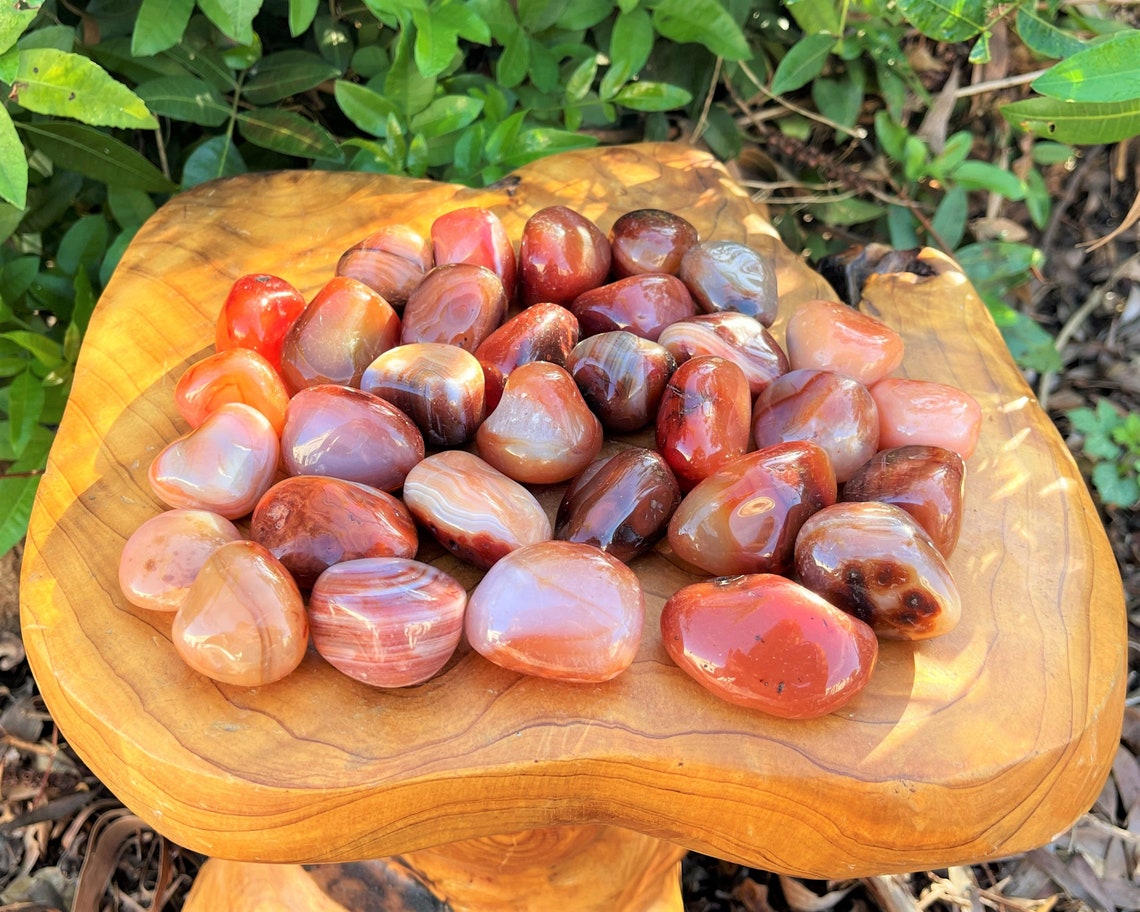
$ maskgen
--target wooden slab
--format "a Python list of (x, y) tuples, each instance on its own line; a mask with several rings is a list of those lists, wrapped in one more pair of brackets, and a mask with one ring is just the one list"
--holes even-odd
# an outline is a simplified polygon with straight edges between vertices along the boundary
[[(812, 722), (781, 721), (718, 702), (672, 665), (660, 644), (657, 622), (662, 600), (688, 578), (658, 553), (637, 562), (650, 601), (646, 635), (630, 671), (603, 686), (570, 685), (520, 677), (465, 651), (433, 682), (403, 691), (377, 692), (338, 674), (313, 653), (286, 681), (254, 691), (215, 684), (186, 670), (171, 648), (169, 618), (130, 607), (118, 591), (115, 572), (122, 543), (141, 522), (162, 509), (145, 482), (148, 464), (160, 447), (185, 430), (171, 401), (174, 384), (187, 365), (211, 352), (214, 319), (233, 279), (250, 272), (280, 273), (310, 295), (329, 277), (340, 252), (384, 222), (406, 222), (424, 232), (437, 214), (462, 205), (486, 205), (499, 212), (516, 240), (527, 215), (553, 202), (576, 207), (605, 229), (626, 210), (651, 206), (676, 210), (709, 236), (746, 241), (776, 257), (784, 313), (805, 297), (831, 294), (798, 257), (781, 247), (761, 213), (713, 160), (681, 145), (648, 145), (560, 155), (524, 168), (497, 188), (480, 190), (372, 175), (307, 172), (251, 175), (208, 184), (173, 198), (134, 238), (90, 323), (72, 394), (34, 510), (20, 591), (26, 650), (48, 706), (76, 751), (124, 802), (171, 839), (204, 853), (245, 860), (304, 862), (365, 859), (470, 838), (558, 824), (612, 823), (776, 872), (834, 877), (935, 867), (1013, 853), (1043, 843), (1069, 825), (1097, 796), (1119, 739), (1125, 682), (1126, 634), (1120, 578), (1095, 509), (1066, 448), (1014, 366), (985, 308), (957, 270), (931, 253), (935, 277), (883, 276), (868, 285), (868, 306), (906, 336), (903, 375), (958, 384), (977, 397), (986, 411), (980, 446), (970, 460), (962, 543), (950, 563), (964, 594), (963, 622), (950, 636), (919, 645), (885, 644), (870, 688), (843, 712)], [(442, 557), (470, 585), (476, 576)]]

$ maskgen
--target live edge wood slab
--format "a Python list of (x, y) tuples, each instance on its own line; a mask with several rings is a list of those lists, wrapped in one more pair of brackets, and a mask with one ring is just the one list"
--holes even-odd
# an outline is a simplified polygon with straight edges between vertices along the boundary
[[(986, 412), (979, 447), (969, 462), (964, 527), (951, 566), (962, 590), (963, 620), (949, 636), (917, 645), (885, 643), (869, 689), (840, 713), (810, 722), (781, 721), (719, 702), (680, 672), (663, 652), (657, 625), (661, 604), (688, 577), (660, 550), (635, 563), (649, 601), (645, 636), (633, 667), (604, 686), (564, 685), (510, 673), (464, 649), (439, 677), (420, 687), (383, 692), (352, 682), (311, 653), (297, 672), (278, 684), (251, 690), (218, 685), (187, 670), (170, 646), (170, 617), (131, 608), (118, 591), (119, 550), (134, 528), (163, 508), (146, 484), (147, 466), (160, 447), (185, 431), (171, 397), (181, 371), (212, 351), (214, 321), (231, 282), (247, 272), (279, 273), (310, 295), (331, 276), (340, 253), (381, 224), (404, 221), (424, 233), (441, 212), (469, 204), (493, 207), (516, 240), (528, 215), (551, 203), (574, 206), (605, 229), (624, 211), (648, 207), (676, 210), (708, 237), (745, 241), (775, 257), (784, 315), (802, 299), (833, 294), (799, 257), (781, 246), (761, 211), (712, 159), (681, 145), (643, 145), (554, 156), (485, 191), (376, 175), (308, 172), (250, 175), (207, 184), (173, 198), (135, 236), (94, 314), (30, 526), (21, 589), (24, 644), (47, 705), (71, 745), (119, 798), (176, 843), (226, 859), (279, 862), (353, 861), (534, 828), (609, 825), (773, 871), (826, 878), (906, 871), (980, 860), (1036, 847), (1064, 829), (1094, 801), (1110, 766), (1120, 732), (1126, 671), (1125, 623), (1120, 579), (1096, 511), (1065, 446), (1012, 362), (984, 306), (952, 263), (930, 252), (922, 255), (932, 275), (892, 274), (871, 279), (863, 306), (903, 333), (908, 348), (901, 375), (956, 384), (974, 394)], [(435, 559), (471, 585), (477, 576), (440, 553)]]

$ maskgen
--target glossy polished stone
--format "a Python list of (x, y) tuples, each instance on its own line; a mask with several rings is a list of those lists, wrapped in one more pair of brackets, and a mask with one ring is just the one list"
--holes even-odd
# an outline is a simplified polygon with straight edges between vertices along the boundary
[(340, 562), (369, 557), (414, 557), (418, 547), (418, 536), (413, 518), (402, 502), (392, 495), (375, 488), (340, 479), (306, 475), (284, 479), (269, 489), (254, 508), (250, 525), (250, 538), (263, 545), (290, 571), (298, 585), (308, 588), (325, 569)]
[(655, 342), (668, 324), (697, 314), (697, 308), (686, 286), (675, 276), (659, 274), (631, 276), (591, 289), (577, 296), (567, 306), (577, 317), (583, 338), (603, 332), (626, 330)]
[(352, 678), (374, 687), (391, 688), (410, 686), (429, 680), (445, 666), (461, 639), (467, 594), (463, 586), (442, 570), (418, 561), (393, 557), (353, 560), (335, 565), (322, 573), (312, 590), (308, 606), (311, 634), (315, 648), (333, 667)]
[(814, 443), (801, 442), (778, 445), (749, 453), (720, 467), (687, 494), (672, 516), (667, 532), (670, 548), (681, 561), (715, 576), (758, 572), (789, 574), (793, 566), (795, 539), (804, 521), (812, 514), (836, 501), (836, 482), (826, 453)]
[(747, 245), (725, 240), (708, 240), (700, 243), (689, 249), (683, 258), (678, 274), (690, 291), (699, 308), (704, 312), (737, 311), (753, 317), (767, 327), (775, 321), (778, 303), (775, 265), (773, 261)]
[(485, 382), (486, 411), (490, 413), (498, 405), (506, 378), (517, 365), (534, 361), (544, 361), (564, 366), (570, 352), (578, 342), (580, 334), (577, 318), (566, 308), (552, 303), (538, 303), (528, 307), (493, 331), (474, 352), (483, 367)]
[(791, 371), (776, 379), (763, 390), (754, 403), (752, 415), (752, 437), (758, 449), (787, 441), (804, 440), (818, 444), (828, 453), (837, 481), (841, 483), (851, 477), (879, 448), (879, 421), (875, 403), (869, 391), (858, 381), (844, 374), (824, 370), (802, 369)]
[(899, 333), (878, 319), (839, 302), (824, 300), (810, 300), (800, 304), (789, 319), (786, 329), (786, 350), (793, 369), (817, 369), (834, 371), (848, 375), (869, 387), (892, 372), (901, 364), (904, 352), (904, 343)]
[(479, 455), (498, 470), (517, 481), (532, 484), (551, 484), (569, 480), (599, 455), (603, 441), (601, 421), (590, 411), (569, 372), (556, 365), (537, 361), (518, 366), (508, 377), (499, 404), (478, 429), (475, 439)]
[(492, 567), (470, 595), (465, 623), (466, 637), (473, 648), (494, 663), (513, 671), (566, 682), (594, 683), (614, 679), (632, 663), (639, 645), (644, 621), (644, 598), (636, 575), (624, 563), (590, 545), (561, 541), (550, 541), (526, 546), (510, 553)]
[(551, 206), (537, 211), (526, 220), (520, 240), (519, 259), (519, 296), (524, 307), (543, 302), (567, 305), (580, 294), (605, 282), (610, 270), (612, 253), (608, 239), (592, 221), (566, 206)]
[(744, 372), (754, 398), (772, 381), (790, 370), (790, 364), (781, 346), (764, 326), (753, 317), (735, 311), (724, 311), (719, 313), (701, 314), (678, 321), (666, 327), (658, 338), (658, 342), (670, 351), (678, 364), (696, 356), (713, 355), (732, 361)]
[(508, 300), (514, 299), (517, 280), (517, 257), (506, 229), (496, 213), (483, 207), (465, 207), (439, 215), (433, 223), (430, 231), (435, 264), (467, 263), (486, 267), (499, 276)]
[(689, 490), (719, 467), (747, 452), (749, 445), (752, 402), (748, 382), (740, 368), (732, 362), (715, 356), (700, 356), (684, 362), (674, 372), (662, 397), (656, 420), (656, 447), (675, 474), (682, 490)]
[(549, 518), (533, 494), (474, 454), (461, 450), (447, 450), (428, 456), (410, 471), (404, 484), (403, 499), (411, 513), (442, 545), (459, 558), (485, 569), (510, 552), (526, 544), (549, 540), (552, 534)]
[(118, 578), (121, 591), (131, 604), (150, 610), (172, 612), (178, 609), (202, 566), (211, 554), (224, 543), (242, 539), (239, 530), (227, 519), (209, 511), (189, 509), (172, 509), (159, 514), (141, 524), (127, 540), (120, 555)]
[(341, 256), (336, 267), (336, 274), (356, 279), (374, 290), (395, 309), (400, 310), (406, 305), (408, 297), (434, 264), (431, 246), (428, 241), (408, 226), (401, 224), (392, 224), (379, 229), (358, 242)]
[(337, 276), (327, 282), (314, 297), (286, 335), (282, 351), (282, 376), (292, 393), (315, 385), (331, 383), (357, 387), (364, 370), (380, 354), (397, 344), (400, 338), (400, 319), (393, 307), (377, 292), (355, 279), (345, 276)]
[(272, 483), (276, 473), (280, 449), (277, 435), (268, 419), (255, 409), (242, 403), (226, 403), (206, 417), (201, 425), (167, 445), (153, 460), (148, 473), (150, 486), (159, 499), (171, 507), (209, 510), (230, 520), (248, 514)]
[(507, 299), (502, 282), (494, 272), (482, 266), (463, 263), (450, 263), (434, 267), (412, 293), (404, 310), (401, 337), (401, 343), (421, 342), (444, 343), (458, 346), (473, 353), (492, 331), (501, 325), (507, 314)]
[(223, 545), (206, 561), (175, 616), (172, 627), (172, 641), (178, 653), (193, 670), (222, 683), (244, 687), (257, 687), (275, 682), (295, 670), (304, 657), (308, 642), (308, 622), (301, 594), (288, 572), (261, 544), (241, 540)]
[(210, 413), (226, 402), (241, 402), (254, 408), (265, 416), (279, 435), (283, 426), (285, 409), (289, 399), (289, 394), (282, 379), (269, 361), (252, 349), (235, 348), (217, 352), (190, 366), (180, 377), (175, 387), (174, 401), (179, 413), (191, 427), (198, 427)]
[(622, 277), (639, 274), (656, 273), (676, 274), (679, 270), (682, 257), (699, 240), (697, 231), (691, 223), (677, 214), (658, 209), (641, 209), (625, 213), (615, 221), (609, 233), (612, 255), (612, 269), (615, 276)]
[(966, 466), (958, 453), (940, 447), (920, 445), (913, 445), (880, 450), (843, 485), (840, 500), (845, 501), (874, 501), (893, 504), (909, 513), (928, 534), (944, 557), (949, 557), (956, 548), (960, 533), (965, 495)]
[(398, 490), (410, 469), (423, 458), (425, 451), (423, 436), (408, 416), (388, 402), (362, 390), (336, 385), (321, 385), (301, 391), (292, 398), (286, 411), (286, 421), (281, 440), (282, 463), (289, 475), (319, 475), (354, 481), (387, 491)]
[(813, 515), (802, 525), (795, 548), (796, 577), (806, 586), (840, 608), (868, 623), (881, 638), (915, 640), (940, 636), (957, 626), (962, 612), (958, 589), (941, 553), (919, 525), (906, 512), (892, 505), (872, 502), (835, 503)]
[(888, 448), (913, 444), (937, 446), (957, 452), (965, 461), (974, 452), (981, 429), (982, 412), (978, 401), (963, 390), (944, 384), (927, 381), (888, 377), (871, 386), (871, 393), (877, 405), (880, 423), (880, 448)]
[(624, 330), (596, 334), (582, 340), (574, 347), (566, 361), (566, 367), (573, 377), (588, 405), (607, 429), (621, 433), (635, 431), (655, 421), (666, 386), (676, 367), (674, 357), (660, 344)]
[(363, 374), (360, 388), (385, 400), (406, 414), (418, 427), (426, 443), (435, 446), (456, 446), (471, 439), (485, 415), (485, 382), (483, 366), (472, 353), (453, 345), (423, 342), (400, 345), (380, 355)]
[(555, 538), (591, 544), (627, 563), (646, 551), (663, 536), (669, 520), (681, 499), (680, 489), (672, 472), (661, 455), (644, 447), (631, 447), (609, 457), (602, 457), (590, 466), (568, 486), (560, 505), (556, 522)]
[(750, 574), (699, 582), (682, 588), (667, 601), (661, 615), (662, 642), (675, 663), (703, 687), (724, 701), (786, 719), (812, 719), (843, 709), (867, 686), (878, 658), (878, 644), (871, 628), (791, 580), (773, 574)]
[(235, 348), (252, 349), (263, 356), (275, 370), (280, 369), (282, 348), (287, 332), (306, 307), (306, 300), (293, 285), (281, 277), (268, 274), (250, 274), (238, 278), (233, 284), (224, 302), (216, 324), (215, 349), (219, 352)]

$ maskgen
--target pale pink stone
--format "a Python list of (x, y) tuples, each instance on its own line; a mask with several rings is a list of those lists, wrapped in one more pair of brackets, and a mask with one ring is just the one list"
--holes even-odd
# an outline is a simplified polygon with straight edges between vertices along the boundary
[(879, 446), (883, 449), (918, 444), (937, 446), (956, 452), (967, 460), (976, 447), (983, 413), (979, 403), (965, 391), (949, 385), (927, 381), (898, 378), (885, 378), (871, 387), (871, 394), (876, 403), (880, 424)]
[(128, 539), (121, 554), (118, 573), (120, 588), (129, 602), (140, 607), (157, 611), (177, 611), (204, 562), (216, 549), (227, 542), (241, 540), (240, 531), (227, 519), (210, 511), (187, 509), (173, 509), (155, 516), (141, 524)]
[(811, 300), (800, 305), (789, 320), (786, 332), (786, 348), (792, 370), (810, 368), (835, 371), (846, 374), (868, 386), (885, 377), (898, 367), (902, 360), (905, 345), (900, 335), (881, 321), (841, 303), (827, 300)]
[(638, 579), (626, 565), (592, 545), (561, 541), (549, 541), (523, 547), (507, 555), (491, 568), (470, 596), (465, 627), (470, 646), (494, 663), (514, 671), (569, 682), (602, 682), (616, 677), (632, 663), (638, 649), (644, 621), (644, 599)]

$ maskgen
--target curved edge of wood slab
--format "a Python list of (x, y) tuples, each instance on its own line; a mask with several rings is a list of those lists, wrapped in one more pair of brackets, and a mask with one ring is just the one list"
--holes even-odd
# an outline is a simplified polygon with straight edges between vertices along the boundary
[[(950, 635), (918, 645), (885, 643), (871, 686), (842, 712), (809, 723), (779, 721), (720, 703), (671, 665), (655, 631), (661, 604), (688, 577), (657, 551), (637, 563), (648, 600), (646, 636), (630, 671), (603, 685), (568, 685), (517, 676), (464, 651), (433, 682), (403, 691), (376, 692), (336, 674), (313, 653), (289, 679), (255, 691), (219, 686), (188, 672), (172, 652), (169, 618), (130, 608), (118, 593), (116, 571), (121, 544), (140, 522), (160, 509), (145, 483), (150, 457), (183, 429), (169, 396), (182, 368), (210, 351), (215, 313), (234, 278), (247, 272), (279, 272), (309, 295), (329, 276), (340, 252), (383, 222), (404, 221), (425, 231), (436, 214), (464, 204), (495, 207), (516, 239), (528, 214), (554, 202), (574, 206), (606, 228), (625, 210), (654, 206), (679, 210), (706, 236), (741, 240), (770, 251), (777, 264), (783, 313), (808, 296), (832, 296), (819, 277), (782, 246), (741, 189), (709, 157), (675, 144), (570, 153), (536, 162), (499, 187), (482, 191), (371, 175), (304, 172), (246, 176), (197, 188), (170, 201), (136, 236), (91, 320), (72, 395), (33, 511), (21, 587), (25, 646), (45, 700), (69, 742), (116, 795), (161, 832), (192, 849), (229, 858), (279, 862), (354, 861), (506, 832), (564, 824), (614, 824), (768, 870), (835, 878), (937, 867), (1013, 853), (1046, 842), (1092, 804), (1110, 767), (1120, 733), (1126, 670), (1126, 631), (1120, 578), (1096, 511), (1064, 443), (1025, 385), (981, 302), (955, 268), (932, 254), (936, 276), (879, 276), (866, 286), (866, 303), (907, 339), (906, 375), (957, 384), (980, 399), (986, 414), (979, 448), (970, 461), (962, 542), (950, 563), (963, 591), (964, 620)], [(439, 560), (471, 586), (471, 570)]]

